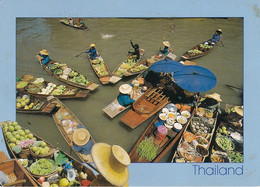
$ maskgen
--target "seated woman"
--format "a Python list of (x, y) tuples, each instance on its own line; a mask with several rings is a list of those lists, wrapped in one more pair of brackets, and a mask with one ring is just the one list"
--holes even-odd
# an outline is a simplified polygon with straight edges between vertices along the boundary
[(42, 61), (42, 65), (47, 65), (49, 63), (50, 59), (48, 55), (49, 55), (46, 49), (42, 49), (39, 53), (39, 56), (43, 57), (42, 58), (41, 63)]
[(125, 107), (135, 102), (135, 100), (131, 99), (130, 95), (132, 91), (132, 87), (128, 84), (124, 84), (120, 86), (119, 89), (120, 93), (117, 98), (118, 101), (120, 105), (125, 106)]
[(98, 56), (97, 52), (95, 48), (95, 44), (91, 43), (93, 44), (90, 44), (90, 49), (86, 51), (83, 52), (88, 53), (91, 59), (92, 60), (93, 60), (98, 57)]
[(209, 110), (215, 111), (216, 110), (221, 114), (220, 106), (220, 102), (222, 101), (219, 94), (218, 93), (215, 93), (211, 94), (206, 94), (204, 97), (206, 98), (200, 102), (199, 107), (205, 108)]
[(163, 41), (163, 45), (165, 46), (163, 50), (160, 50), (160, 53), (167, 55), (169, 54), (169, 50), (170, 44), (168, 41)]
[(180, 91), (180, 88), (179, 90), (177, 86), (176, 91), (177, 89), (177, 95), (175, 99), (175, 101), (177, 108), (181, 111), (188, 110), (190, 112), (192, 107), (197, 107), (198, 104), (197, 103), (198, 93), (192, 92), (191, 92), (187, 90)]

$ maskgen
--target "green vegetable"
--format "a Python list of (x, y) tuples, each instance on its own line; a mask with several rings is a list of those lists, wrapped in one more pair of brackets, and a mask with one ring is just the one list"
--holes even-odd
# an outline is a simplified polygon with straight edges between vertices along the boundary
[(153, 144), (153, 139), (149, 138), (146, 137), (145, 139), (140, 142), (137, 148), (137, 151), (140, 159), (145, 159), (149, 161), (151, 161), (156, 157), (157, 153), (158, 147)]
[(228, 151), (228, 155), (231, 160), (231, 162), (238, 162), (242, 163), (243, 161), (243, 155), (237, 152), (230, 151), (229, 153)]
[(231, 139), (223, 135), (220, 135), (216, 137), (216, 140), (215, 140), (218, 146), (225, 151), (230, 151), (234, 150), (235, 146)]
[(46, 159), (39, 159), (39, 160), (32, 164), (29, 169), (32, 174), (39, 175), (46, 175), (51, 173), (56, 169), (56, 165), (54, 161)]

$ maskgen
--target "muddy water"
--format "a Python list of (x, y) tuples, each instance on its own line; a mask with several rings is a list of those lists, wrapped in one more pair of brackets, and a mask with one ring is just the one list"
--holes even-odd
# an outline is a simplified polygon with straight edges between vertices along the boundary
[[(239, 90), (230, 88), (225, 85), (228, 84), (241, 88), (243, 87), (243, 20), (239, 18), (219, 19), (106, 19), (85, 19), (86, 24), (90, 29), (87, 31), (79, 30), (65, 26), (59, 23), (59, 19), (17, 19), (17, 76), (21, 76), (25, 74), (31, 74), (37, 77), (42, 77), (50, 81), (59, 82), (42, 70), (35, 57), (39, 50), (44, 48), (48, 50), (51, 58), (61, 62), (67, 63), (70, 67), (82, 73), (92, 80), (100, 85), (95, 91), (90, 93), (86, 99), (77, 100), (73, 99), (63, 101), (77, 116), (81, 121), (89, 130), (97, 142), (105, 142), (109, 144), (117, 144), (122, 146), (126, 151), (130, 151), (132, 147), (151, 120), (149, 120), (134, 130), (132, 130), (120, 122), (120, 119), (124, 113), (112, 119), (108, 117), (103, 113), (102, 109), (114, 99), (118, 93), (118, 88), (121, 84), (131, 82), (132, 77), (123, 80), (114, 85), (101, 85), (90, 66), (86, 54), (75, 57), (78, 54), (87, 49), (90, 43), (95, 43), (98, 50), (108, 65), (111, 71), (126, 57), (128, 51), (132, 49), (128, 40), (132, 39), (134, 43), (138, 43), (141, 48), (145, 49), (145, 54), (143, 58), (147, 58), (155, 54), (162, 45), (162, 38), (164, 35), (171, 44), (178, 59), (184, 52), (200, 42), (205, 40), (211, 37), (217, 28), (223, 29), (223, 41), (224, 47), (220, 44), (209, 54), (201, 58), (194, 60), (197, 64), (205, 67), (211, 70), (216, 76), (218, 80), (216, 87), (206, 93), (211, 93), (216, 92), (220, 94), (223, 101), (221, 105), (223, 109), (226, 103), (237, 105), (241, 105), (243, 101)], [(70, 152), (69, 147), (64, 140), (57, 129), (51, 116), (45, 115), (17, 114), (17, 121), (24, 127), (29, 129), (43, 138), (66, 151)], [(169, 162), (174, 151), (172, 149), (160, 162)]]

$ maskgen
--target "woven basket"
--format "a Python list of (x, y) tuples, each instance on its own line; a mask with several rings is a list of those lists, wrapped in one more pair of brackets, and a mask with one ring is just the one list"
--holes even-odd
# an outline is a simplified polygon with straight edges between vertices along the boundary
[(21, 77), (22, 81), (31, 82), (33, 79), (34, 81), (34, 76), (32, 75), (25, 75)]
[(24, 149), (23, 148), (19, 154), (20, 157), (24, 159), (27, 159), (30, 154), (30, 149), (28, 148)]
[(35, 154), (30, 148), (30, 153), (32, 156), (34, 160), (41, 159), (41, 158), (50, 159), (52, 158), (54, 153), (54, 149), (52, 147), (48, 146), (50, 149), (48, 153), (46, 154), (38, 154), (40, 155)]

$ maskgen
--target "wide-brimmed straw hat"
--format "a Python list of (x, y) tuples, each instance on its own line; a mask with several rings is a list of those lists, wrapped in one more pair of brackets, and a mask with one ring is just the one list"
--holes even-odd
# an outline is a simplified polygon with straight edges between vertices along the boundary
[(124, 84), (119, 87), (119, 91), (123, 94), (127, 94), (131, 93), (132, 89), (132, 87), (128, 84)]
[(168, 47), (170, 47), (170, 43), (167, 41), (163, 41), (163, 44)]
[(222, 29), (218, 29), (215, 31), (222, 33)]
[(220, 102), (223, 100), (219, 97), (221, 96), (217, 93), (212, 93), (214, 94), (206, 94), (205, 97), (211, 98), (216, 100), (216, 101)]
[(90, 134), (88, 130), (83, 128), (80, 128), (76, 130), (73, 134), (73, 140), (74, 144), (79, 145), (77, 146), (82, 146), (86, 144), (89, 140), (90, 138)]
[(97, 143), (95, 144), (94, 144), (91, 150), (91, 155), (94, 163), (97, 169), (103, 177), (113, 185), (119, 186), (123, 186), (128, 183), (129, 175), (128, 166), (130, 163), (130, 158), (127, 152), (121, 147), (117, 145), (115, 145), (111, 146), (105, 143)]
[(42, 49), (40, 52), (40, 54), (45, 55), (49, 55), (46, 49)]
[(95, 47), (95, 44), (93, 43), (89, 45), (91, 46), (89, 47)]
[(243, 106), (235, 106), (234, 108), (235, 112), (241, 116), (243, 116)]

